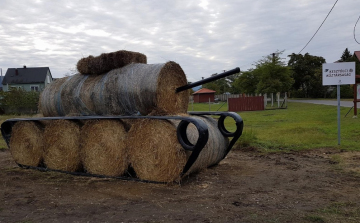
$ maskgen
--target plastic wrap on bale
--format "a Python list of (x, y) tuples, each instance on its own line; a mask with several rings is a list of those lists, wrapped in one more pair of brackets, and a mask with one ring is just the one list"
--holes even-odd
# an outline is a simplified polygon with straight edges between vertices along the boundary
[(186, 77), (181, 67), (176, 62), (169, 62), (162, 64), (130, 64), (124, 67), (110, 71), (108, 73), (100, 75), (84, 75), (78, 74), (60, 79), (48, 85), (42, 93), (39, 102), (42, 114), (46, 117), (59, 116), (111, 115), (160, 115), (164, 114), (169, 115), (181, 113), (186, 113), (188, 105), (189, 99), (187, 90), (176, 94), (176, 89), (187, 84)]

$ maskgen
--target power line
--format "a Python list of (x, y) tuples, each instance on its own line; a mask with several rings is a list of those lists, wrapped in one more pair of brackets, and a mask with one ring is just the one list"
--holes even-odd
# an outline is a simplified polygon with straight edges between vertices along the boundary
[(339, 0), (336, 0), (336, 1), (331, 9), (327, 15), (324, 20), (319, 27), (315, 33), (308, 42), (302, 49), (299, 53), (300, 54), (307, 46), (312, 40), (320, 29), (328, 17), (338, 1)]
[(356, 26), (360, 18), (360, 15), (356, 23), (355, 24), (353, 33), (354, 37), (354, 40), (359, 44), (360, 44), (357, 40), (355, 34), (355, 32)]

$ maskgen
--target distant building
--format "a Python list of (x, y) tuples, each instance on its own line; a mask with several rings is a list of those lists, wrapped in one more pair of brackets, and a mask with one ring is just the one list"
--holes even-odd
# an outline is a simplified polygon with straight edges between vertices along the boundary
[(191, 89), (195, 92), (201, 89), (202, 87), (202, 85), (194, 87)]
[(3, 89), (2, 81), (4, 77), (5, 76), (0, 76), (0, 91), (4, 90)]
[(198, 103), (209, 102), (214, 102), (215, 96), (216, 91), (211, 90), (206, 88), (203, 88), (193, 93), (193, 97), (194, 103)]
[(6, 73), (2, 81), (3, 89), (4, 91), (8, 91), (12, 88), (21, 89), (27, 91), (42, 91), (46, 85), (52, 82), (53, 80), (49, 67), (31, 67), (29, 68), (25, 66), (22, 68), (9, 68)]

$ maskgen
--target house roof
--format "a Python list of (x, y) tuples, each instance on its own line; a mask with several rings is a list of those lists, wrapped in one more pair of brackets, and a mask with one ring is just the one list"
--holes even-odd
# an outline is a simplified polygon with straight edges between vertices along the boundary
[(40, 83), (45, 81), (48, 70), (50, 73), (50, 71), (49, 67), (29, 67), (24, 66), (23, 68), (8, 68), (8, 69), (6, 73), (2, 82), (3, 85), (10, 84), (21, 84), (36, 83)]
[(355, 51), (354, 53), (360, 62), (360, 51)]
[(217, 92), (206, 88), (203, 88), (193, 93), (194, 94), (201, 94), (209, 93), (213, 93)]

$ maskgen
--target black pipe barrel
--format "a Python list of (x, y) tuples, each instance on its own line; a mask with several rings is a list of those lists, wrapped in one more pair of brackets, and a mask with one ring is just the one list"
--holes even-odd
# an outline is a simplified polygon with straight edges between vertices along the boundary
[(220, 79), (226, 77), (240, 72), (240, 68), (239, 67), (235, 67), (237, 68), (225, 72), (202, 80), (186, 85), (180, 87), (176, 89), (176, 93), (187, 90), (188, 89), (204, 84)]

